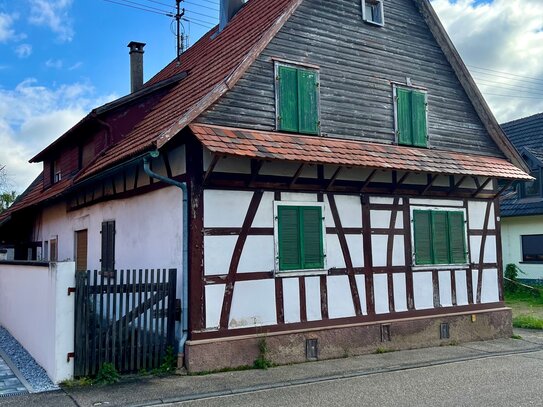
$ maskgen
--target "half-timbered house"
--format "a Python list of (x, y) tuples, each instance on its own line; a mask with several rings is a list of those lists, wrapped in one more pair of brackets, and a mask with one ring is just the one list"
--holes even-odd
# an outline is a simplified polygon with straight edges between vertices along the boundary
[[(258, 355), (258, 341), (266, 340), (272, 362), (284, 363), (357, 354), (381, 348), (399, 349), (511, 335), (511, 313), (503, 304), (497, 181), (529, 180), (522, 161), (501, 130), (427, 0), (223, 0), (221, 23), (134, 93), (95, 110), (32, 160), (45, 163), (43, 173), (1, 219), (3, 239), (13, 244), (20, 256), (41, 254), (51, 259), (75, 259), (78, 269), (96, 268), (108, 273), (120, 268), (178, 267), (180, 281), (187, 281), (182, 314), (189, 317), (179, 344), (189, 370), (196, 371), (251, 364)], [(141, 56), (142, 44), (132, 43), (132, 54)]]

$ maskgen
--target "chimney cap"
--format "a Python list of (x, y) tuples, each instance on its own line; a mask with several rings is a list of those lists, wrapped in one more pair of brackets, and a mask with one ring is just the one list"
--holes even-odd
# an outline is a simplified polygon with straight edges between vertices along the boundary
[(126, 46), (130, 48), (130, 53), (137, 52), (142, 53), (144, 52), (143, 48), (145, 47), (146, 43), (139, 42), (135, 41), (132, 41)]

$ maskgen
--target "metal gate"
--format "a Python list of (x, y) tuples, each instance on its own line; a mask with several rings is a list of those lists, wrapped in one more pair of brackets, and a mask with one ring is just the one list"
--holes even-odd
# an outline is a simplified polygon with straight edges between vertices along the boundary
[(143, 369), (147, 370), (160, 367), (168, 347), (175, 345), (176, 283), (177, 269), (159, 269), (141, 270), (118, 270), (110, 273), (93, 271), (76, 272), (75, 313), (75, 368), (74, 373), (76, 377), (96, 375), (103, 363), (112, 363), (119, 372), (124, 373), (138, 372)]

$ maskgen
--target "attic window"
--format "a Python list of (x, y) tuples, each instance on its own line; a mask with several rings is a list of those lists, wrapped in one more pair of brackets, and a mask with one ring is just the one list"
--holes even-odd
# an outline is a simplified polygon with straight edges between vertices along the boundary
[(58, 160), (54, 160), (51, 165), (51, 180), (53, 184), (59, 182), (62, 178), (60, 166)]
[(383, 0), (362, 0), (362, 16), (364, 21), (368, 23), (380, 26), (384, 26)]

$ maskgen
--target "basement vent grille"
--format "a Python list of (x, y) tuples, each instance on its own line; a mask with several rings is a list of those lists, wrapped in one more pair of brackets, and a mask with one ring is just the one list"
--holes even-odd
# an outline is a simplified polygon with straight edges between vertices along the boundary
[(318, 360), (318, 340), (316, 339), (307, 339), (306, 342), (306, 359), (309, 361), (313, 361)]
[(440, 328), (440, 339), (448, 339), (450, 338), (449, 323), (441, 323)]
[(391, 337), (390, 326), (389, 324), (385, 324), (381, 325), (381, 342), (389, 342), (391, 341)]

